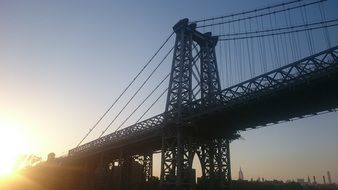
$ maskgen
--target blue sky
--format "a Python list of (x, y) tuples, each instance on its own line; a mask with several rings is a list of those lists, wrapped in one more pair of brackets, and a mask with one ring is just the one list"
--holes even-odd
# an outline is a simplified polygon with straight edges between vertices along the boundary
[[(174, 24), (181, 18), (200, 19), (253, 9), (281, 2), (272, 0), (210, 1), (157, 1), (153, 0), (139, 1), (113, 1), (69, 0), (51, 1), (33, 0), (29, 1), (19, 0), (0, 0), (0, 113), (1, 117), (15, 123), (31, 147), (30, 152), (44, 157), (50, 152), (62, 155), (75, 146), (98, 118), (102, 114), (147, 61), (170, 33)], [(233, 178), (237, 178), (240, 165), (246, 178), (257, 178), (258, 176), (271, 179), (305, 178), (316, 174), (318, 179), (329, 169), (334, 179), (338, 182), (338, 141), (337, 112), (328, 114), (245, 132), (242, 133), (244, 140), (237, 140), (231, 144)], [(335, 10), (338, 5), (338, 0), (329, 0), (326, 7), (328, 16), (338, 18)], [(104, 127), (104, 125), (88, 139), (95, 139)], [(153, 113), (159, 113), (165, 109), (159, 106)], [(164, 67), (170, 68), (170, 59)], [(161, 73), (170, 72), (162, 68)]]

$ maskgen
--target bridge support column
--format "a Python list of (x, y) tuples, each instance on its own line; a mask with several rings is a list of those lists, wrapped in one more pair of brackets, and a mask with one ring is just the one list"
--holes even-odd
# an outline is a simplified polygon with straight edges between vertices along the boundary
[(129, 189), (129, 180), (130, 176), (131, 168), (132, 157), (130, 155), (126, 154), (121, 151), (120, 154), (113, 159), (109, 159), (109, 160), (105, 166), (107, 170), (106, 175), (106, 181), (104, 187), (105, 188), (97, 188), (100, 189), (109, 189), (120, 190)]
[(81, 180), (80, 189), (87, 190), (92, 190), (96, 188), (98, 178), (97, 177), (97, 168), (100, 167), (100, 160), (94, 159), (89, 159), (85, 161), (81, 172)]
[(128, 154), (121, 152), (120, 157), (118, 162), (120, 169), (120, 184), (121, 190), (128, 189), (129, 189), (129, 180), (131, 171), (131, 167), (132, 157)]
[(167, 128), (167, 134), (163, 135), (162, 144), (161, 173), (161, 189), (180, 189), (189, 190), (194, 188), (195, 182), (195, 176), (192, 169), (192, 163), (194, 154), (194, 150), (192, 141), (190, 137), (186, 135), (181, 131), (172, 130), (172, 128)]
[(196, 151), (200, 159), (202, 171), (202, 183), (203, 189), (210, 189), (210, 190), (230, 188), (231, 178), (231, 168), (230, 157), (229, 140), (223, 139), (214, 139), (202, 143), (199, 145)]
[(153, 167), (153, 158), (152, 153), (146, 153), (148, 154), (144, 154), (143, 157), (142, 166), (143, 164), (143, 172), (145, 176), (144, 182), (149, 182), (151, 179), (153, 175), (153, 171), (152, 173)]
[(64, 183), (64, 188), (65, 190), (78, 189), (85, 189), (86, 186), (88, 186), (88, 181), (89, 177), (88, 176), (89, 163), (87, 160), (83, 160), (81, 161), (68, 163), (66, 167), (67, 173), (66, 172), (67, 177), (65, 178), (67, 178)]
[(147, 182), (151, 180), (152, 176), (152, 151), (142, 154), (134, 155), (130, 153), (121, 152), (119, 159), (115, 161), (112, 167), (113, 173), (118, 176), (116, 178), (118, 179), (117, 184), (113, 189), (117, 189), (126, 190), (124, 189), (133, 190), (138, 190), (145, 189)]
[(112, 160), (112, 161), (109, 167), (110, 167), (109, 175), (109, 179), (108, 184), (107, 186), (112, 189), (119, 190), (123, 190), (122, 183), (122, 162), (121, 157), (120, 159), (116, 159)]
[(182, 132), (178, 134), (177, 142), (178, 142), (177, 150), (178, 152), (177, 163), (177, 175), (176, 184), (177, 184), (179, 188), (186, 189), (192, 189), (195, 184), (195, 176), (193, 175), (192, 168), (193, 157), (194, 155), (193, 146), (191, 137), (182, 134)]
[(109, 173), (109, 160), (105, 158), (102, 156), (98, 162), (94, 171), (94, 189), (97, 190), (105, 189), (109, 184), (108, 185)]
[(170, 128), (169, 128), (164, 131), (164, 133), (165, 133), (162, 138), (162, 143), (161, 164), (161, 174), (160, 178), (162, 187), (167, 186), (165, 187), (171, 188), (169, 187), (174, 187), (176, 178), (176, 172), (177, 146), (176, 135), (175, 131)]

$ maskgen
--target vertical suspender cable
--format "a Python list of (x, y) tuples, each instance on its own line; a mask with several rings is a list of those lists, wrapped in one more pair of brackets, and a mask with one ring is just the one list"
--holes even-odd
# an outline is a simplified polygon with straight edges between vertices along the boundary
[[(249, 45), (249, 39), (247, 38), (248, 36), (247, 32), (245, 36), (246, 38), (246, 47), (248, 56), (249, 70), (250, 75), (251, 79), (253, 77), (252, 72), (252, 66), (251, 64), (253, 63), (251, 63)], [(246, 22), (244, 22), (245, 30), (247, 30), (247, 26)]]
[[(279, 64), (280, 60), (279, 59), (279, 54), (277, 49), (277, 45), (275, 39), (275, 35), (272, 35), (272, 39), (273, 43), (274, 51), (275, 56), (274, 56), (276, 59), (276, 65), (275, 63), (274, 65), (275, 61), (271, 62), (273, 63), (273, 67), (275, 67), (273, 69), (277, 68)], [(273, 26), (271, 14), (270, 13), (269, 18), (271, 28), (273, 28)]]
[[(231, 51), (232, 45), (230, 40), (229, 43), (228, 51), (229, 59), (229, 69), (227, 71), (227, 76), (229, 84), (230, 87), (233, 83), (232, 82), (233, 76), (232, 78), (231, 73), (233, 73), (232, 68), (232, 56), (233, 56)], [(230, 34), (231, 32), (231, 24), (228, 24), (228, 28)]]
[[(309, 31), (305, 31), (307, 39), (308, 46), (309, 50), (309, 54), (313, 54), (313, 51), (311, 41), (310, 35)], [(304, 12), (303, 8), (299, 9), (301, 10), (301, 17), (304, 25), (307, 25), (307, 23), (305, 16), (306, 18), (306, 16)], [(304, 28), (308, 29), (308, 28), (307, 26)]]
[(326, 22), (326, 17), (324, 9), (324, 4), (323, 2), (319, 4), (319, 8), (321, 16), (322, 21), (324, 24), (322, 25), (326, 27), (323, 28), (323, 31), (325, 38), (328, 50), (330, 47), (331, 49), (331, 45), (329, 33)]

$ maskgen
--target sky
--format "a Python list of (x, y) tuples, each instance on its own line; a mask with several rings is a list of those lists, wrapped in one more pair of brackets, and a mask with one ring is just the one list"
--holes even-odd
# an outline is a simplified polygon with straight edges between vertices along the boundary
[[(0, 117), (2, 125), (0, 137), (9, 143), (13, 141), (8, 147), (19, 146), (24, 154), (34, 154), (45, 158), (48, 153), (55, 152), (57, 156), (66, 155), (69, 149), (74, 148), (77, 144), (154, 53), (166, 38), (171, 34), (173, 25), (182, 18), (188, 18), (192, 20), (207, 18), (261, 7), (281, 2), (274, 0), (224, 0), (204, 1), (200, 0), (172, 1), (163, 1), (147, 0), (143, 1), (73, 0), (48, 1), (38, 0), (0, 0)], [(334, 180), (338, 183), (338, 125), (338, 113), (335, 112), (240, 133), (243, 138), (231, 143), (232, 178), (237, 179), (240, 166), (246, 179), (262, 177), (269, 179), (296, 179), (316, 175), (319, 180), (329, 169)], [(334, 10), (338, 5), (338, 0), (329, 0), (326, 7), (328, 16), (338, 19), (338, 13)], [(86, 142), (95, 139), (113, 117), (111, 113), (105, 123), (91, 134)], [(155, 79), (159, 79), (170, 68), (171, 56)], [(165, 107), (159, 105), (149, 116), (163, 112)], [(106, 132), (113, 132), (113, 128)], [(116, 113), (117, 108), (112, 111)]]

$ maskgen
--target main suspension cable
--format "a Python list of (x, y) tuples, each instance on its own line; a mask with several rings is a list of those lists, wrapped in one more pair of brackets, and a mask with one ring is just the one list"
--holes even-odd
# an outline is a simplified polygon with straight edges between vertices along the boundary
[(162, 44), (160, 47), (148, 61), (142, 68), (139, 72), (132, 80), (128, 85), (122, 92), (118, 97), (109, 107), (99, 119), (92, 127), (89, 131), (81, 140), (78, 144), (77, 147), (81, 145), (81, 144), (89, 135), (98, 125), (102, 120), (115, 105), (125, 93), (136, 80), (140, 75), (148, 66), (161, 50), (167, 43), (173, 35), (174, 33), (173, 31), (169, 36)]
[(139, 122), (149, 111), (158, 101), (168, 90), (168, 88), (166, 88), (160, 95), (150, 106), (140, 117), (135, 123), (135, 124)]
[(214, 20), (224, 19), (225, 18), (237, 16), (261, 11), (273, 8), (275, 8), (283, 6), (288, 5), (299, 2), (303, 1), (305, 0), (294, 0), (292, 1), (291, 1), (274, 5), (265, 7), (252, 10), (242, 12), (238, 13), (231, 14), (217, 17), (215, 17), (204, 19), (193, 21), (193, 23), (197, 23), (209, 21)]
[(308, 6), (320, 3), (326, 0), (318, 0), (316, 1), (296, 6), (287, 8), (284, 8), (280, 10), (276, 10), (271, 12), (259, 14), (252, 16), (245, 17), (243, 18), (239, 18), (237, 19), (219, 22), (197, 26), (197, 28), (209, 27), (217, 25), (227, 24), (229, 23), (236, 22), (244, 20), (252, 19), (253, 18), (267, 16), (269, 15), (278, 13), (288, 11), (294, 9), (296, 9)]
[(141, 85), (128, 101), (120, 111), (109, 124), (104, 130), (99, 137), (99, 138), (103, 136), (104, 134), (115, 121), (120, 115), (124, 110), (130, 103), (139, 92), (144, 86), (153, 75), (155, 72), (168, 56), (172, 51), (174, 48), (173, 46), (160, 62), (151, 73)]
[(251, 36), (246, 37), (230, 38), (220, 38), (219, 41), (223, 41), (236, 40), (240, 40), (250, 38), (255, 38), (271, 36), (286, 34), (293, 33), (308, 31), (313, 30), (319, 29), (332, 27), (337, 26), (338, 26), (338, 23), (334, 24), (332, 24), (325, 26), (323, 26), (313, 27), (305, 29), (294, 30), (283, 32), (274, 33), (270, 34), (266, 34)]
[(130, 118), (144, 103), (148, 100), (151, 96), (164, 82), (170, 75), (170, 74), (171, 73), (167, 74), (165, 78), (163, 79), (162, 80), (149, 94), (134, 110), (132, 112), (117, 128), (114, 132), (115, 132), (121, 128)]
[(306, 24), (291, 26), (283, 27), (279, 28), (275, 28), (263, 30), (251, 31), (247, 32), (235, 33), (224, 34), (218, 35), (216, 36), (220, 37), (237, 36), (251, 34), (264, 33), (277, 31), (293, 29), (300, 28), (317, 25), (323, 25), (322, 27), (323, 27), (324, 29), (325, 25), (322, 24), (327, 24), (333, 22), (337, 22), (338, 20), (338, 19), (333, 19), (325, 21), (317, 22)]

